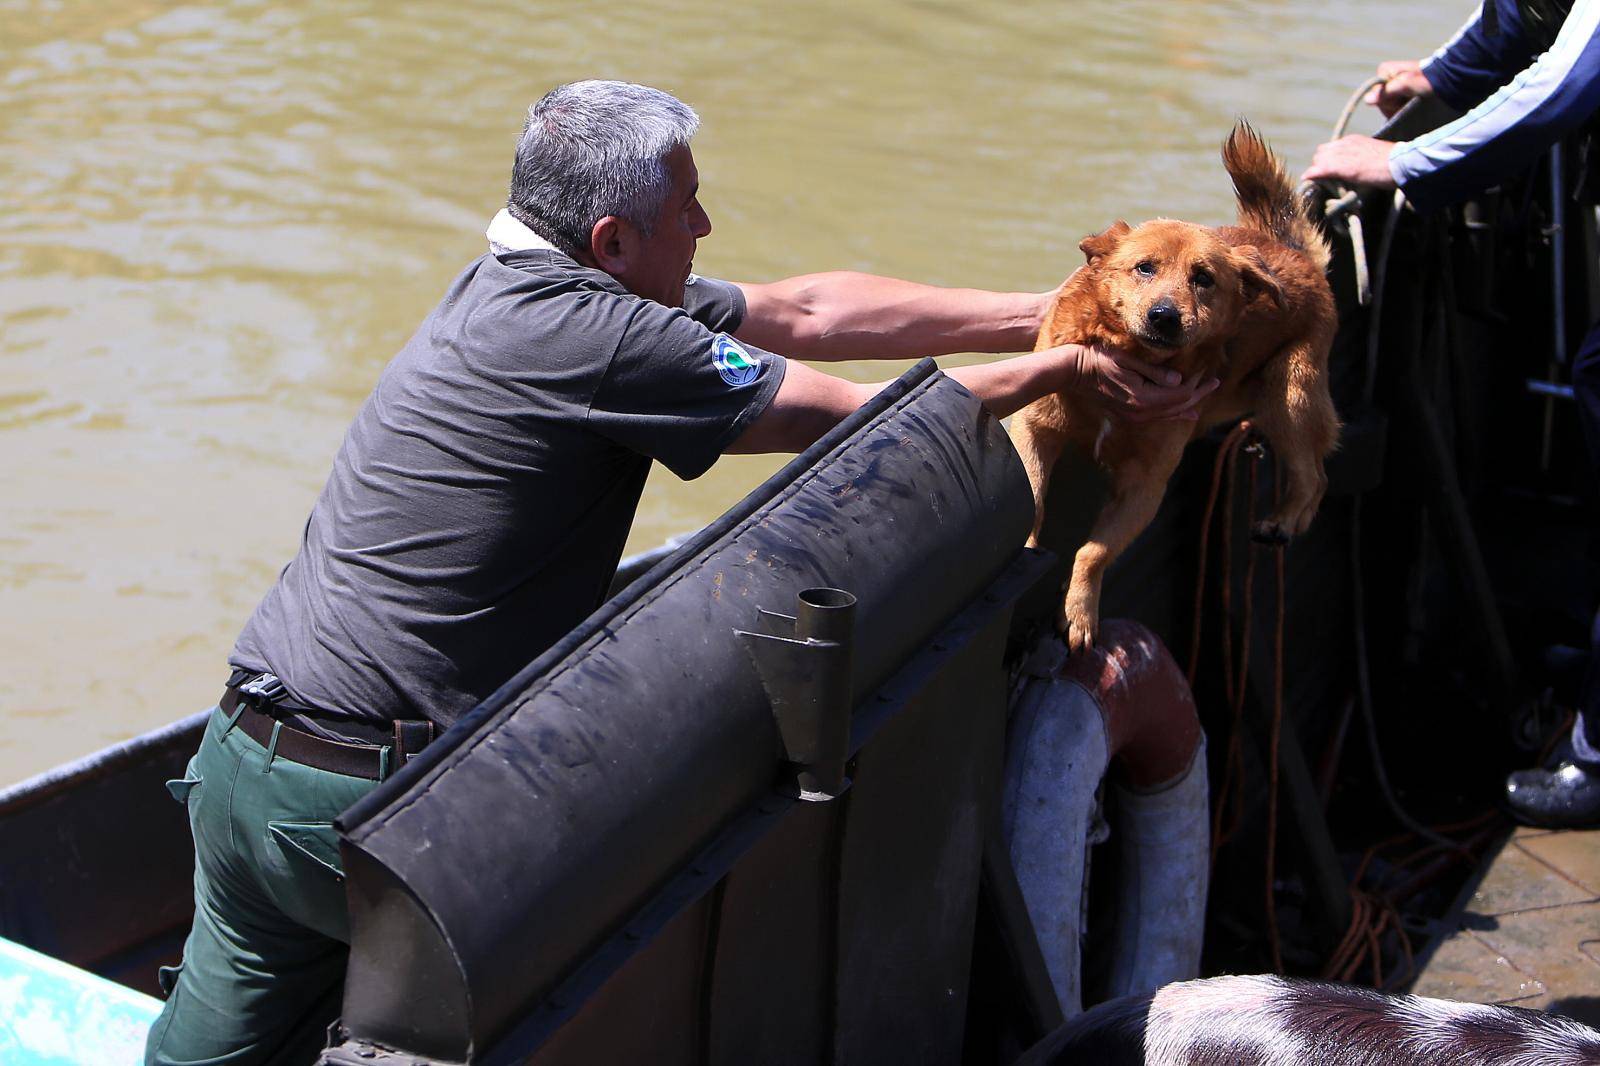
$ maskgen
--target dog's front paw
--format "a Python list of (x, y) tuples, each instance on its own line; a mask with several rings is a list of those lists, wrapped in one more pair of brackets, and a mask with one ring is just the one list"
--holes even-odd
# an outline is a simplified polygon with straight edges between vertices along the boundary
[(1258, 522), (1252, 527), (1251, 534), (1252, 540), (1257, 543), (1271, 545), (1287, 545), (1291, 539), (1291, 532), (1279, 521), (1272, 519), (1267, 519)]
[(1094, 647), (1098, 624), (1098, 609), (1092, 598), (1076, 594), (1069, 588), (1058, 617), (1057, 626), (1070, 652), (1076, 654), (1090, 651)]

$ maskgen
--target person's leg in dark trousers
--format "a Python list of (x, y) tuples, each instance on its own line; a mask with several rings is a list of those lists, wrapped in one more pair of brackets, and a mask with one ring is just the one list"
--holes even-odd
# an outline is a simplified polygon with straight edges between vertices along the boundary
[(149, 1066), (248, 1066), (312, 1061), (323, 1043), (323, 1032), (337, 1006), (347, 958), (349, 933), (342, 869), (332, 820), (376, 785), (375, 781), (328, 772), (273, 756), (216, 711), (183, 780), (168, 783), (175, 797), (187, 805), (196, 850), (195, 917), (181, 967), (162, 972), (169, 999), (147, 1038), (146, 1061)]
[(1590, 656), (1580, 700), (1578, 715), (1574, 724), (1571, 739), (1573, 752), (1572, 760), (1591, 772), (1600, 772), (1600, 612), (1597, 612), (1591, 627), (1590, 644)]
[[(1551, 826), (1573, 826), (1600, 823), (1600, 611), (1591, 626), (1589, 661), (1571, 737), (1572, 756), (1550, 771), (1540, 768), (1512, 773), (1506, 783), (1507, 805), (1517, 819), (1532, 824)], [(1589, 474), (1600, 499), (1600, 322), (1590, 328), (1572, 365), (1572, 383), (1589, 461)]]

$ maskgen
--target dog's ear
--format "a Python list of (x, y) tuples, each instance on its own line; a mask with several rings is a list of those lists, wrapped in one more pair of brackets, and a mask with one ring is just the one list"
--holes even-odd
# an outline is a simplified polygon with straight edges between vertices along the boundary
[(1124, 220), (1117, 220), (1105, 231), (1084, 238), (1080, 243), (1080, 251), (1084, 253), (1088, 263), (1092, 265), (1100, 258), (1114, 250), (1124, 236), (1130, 232), (1131, 228)]
[(1244, 245), (1233, 249), (1235, 264), (1240, 273), (1244, 295), (1249, 298), (1257, 294), (1266, 295), (1280, 311), (1286, 307), (1286, 299), (1282, 286), (1255, 246)]

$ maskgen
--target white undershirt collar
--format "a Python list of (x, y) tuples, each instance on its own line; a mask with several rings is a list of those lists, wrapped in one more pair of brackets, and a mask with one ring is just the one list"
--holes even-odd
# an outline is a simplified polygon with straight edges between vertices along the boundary
[(492, 255), (503, 255), (519, 251), (540, 250), (562, 251), (553, 244), (512, 216), (507, 209), (501, 209), (494, 217), (485, 232)]

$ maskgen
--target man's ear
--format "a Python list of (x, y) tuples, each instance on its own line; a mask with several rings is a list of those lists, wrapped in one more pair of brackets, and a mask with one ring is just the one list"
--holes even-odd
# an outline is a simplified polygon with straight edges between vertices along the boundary
[(1111, 252), (1132, 229), (1124, 220), (1117, 220), (1103, 232), (1085, 237), (1080, 243), (1079, 248), (1085, 255), (1088, 263), (1092, 265), (1100, 258)]
[(1240, 274), (1243, 293), (1247, 300), (1258, 294), (1266, 295), (1280, 311), (1286, 307), (1286, 298), (1280, 283), (1255, 246), (1244, 245), (1233, 248), (1233, 257)]
[(616, 276), (626, 273), (632, 258), (635, 233), (630, 223), (620, 217), (607, 215), (595, 222), (590, 234), (589, 251), (597, 267), (606, 273)]

